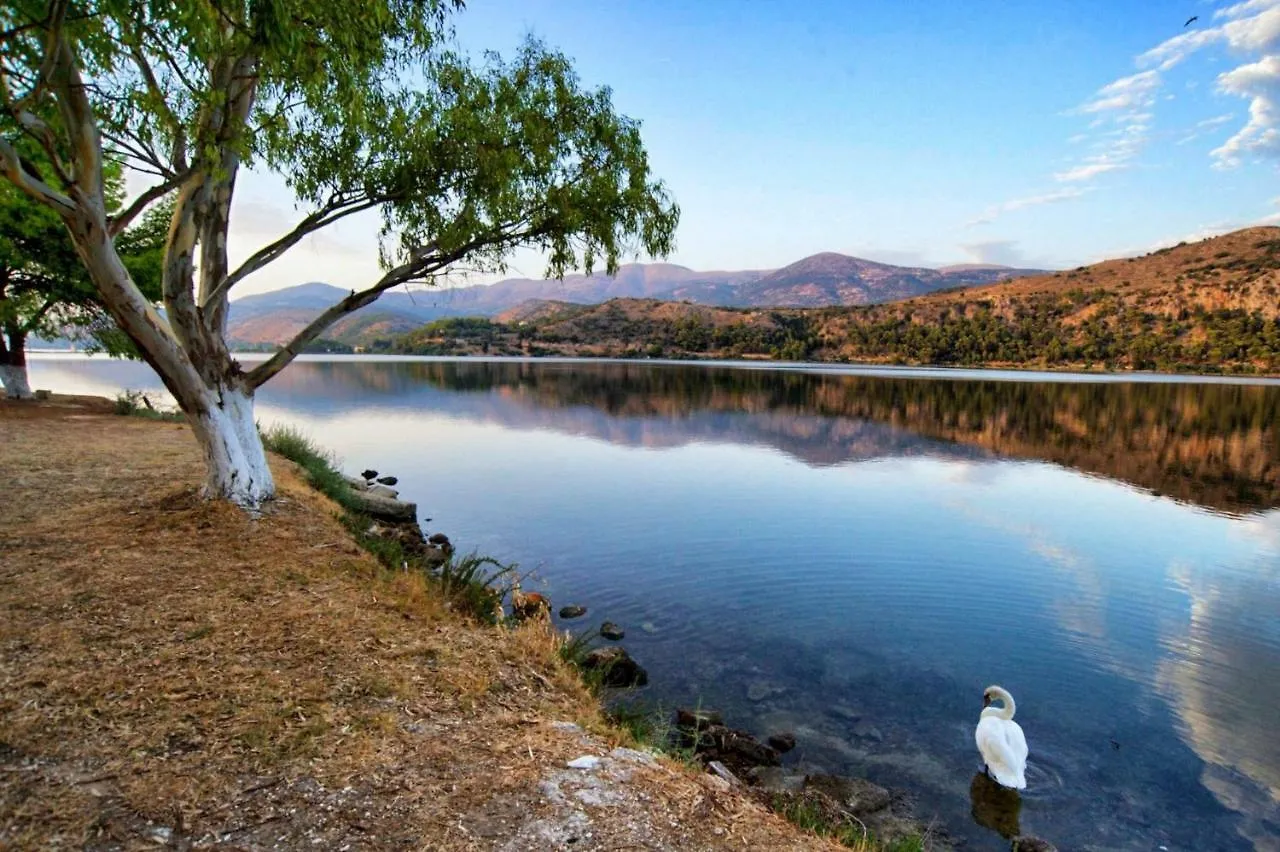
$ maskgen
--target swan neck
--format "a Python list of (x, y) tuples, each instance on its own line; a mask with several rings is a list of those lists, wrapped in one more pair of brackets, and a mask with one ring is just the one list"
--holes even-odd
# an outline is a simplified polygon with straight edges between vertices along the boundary
[(1004, 706), (998, 709), (998, 717), (1008, 720), (1012, 720), (1016, 711), (1016, 705), (1012, 695), (1006, 691), (1002, 691), (1000, 695)]

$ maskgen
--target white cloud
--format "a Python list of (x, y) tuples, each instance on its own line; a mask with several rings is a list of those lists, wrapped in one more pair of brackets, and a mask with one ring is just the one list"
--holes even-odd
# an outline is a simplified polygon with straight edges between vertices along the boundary
[(1074, 167), (1063, 172), (1055, 173), (1054, 179), (1061, 182), (1075, 182), (1088, 180), (1101, 174), (1119, 169), (1123, 167), (1121, 163), (1115, 162), (1099, 161)]
[(1280, 56), (1268, 55), (1257, 62), (1240, 66), (1219, 76), (1218, 86), (1224, 92), (1250, 98), (1249, 121), (1221, 146), (1211, 154), (1224, 166), (1238, 165), (1243, 157), (1250, 154), (1271, 157), (1280, 157), (1280, 130), (1277, 126), (1280, 115)]
[(1160, 76), (1156, 70), (1148, 70), (1118, 79), (1098, 90), (1091, 100), (1077, 108), (1075, 112), (1087, 114), (1123, 110), (1128, 111), (1149, 106), (1154, 102), (1155, 94), (1160, 85)]
[(1037, 195), (1013, 199), (992, 207), (979, 216), (966, 223), (968, 227), (989, 224), (995, 221), (1001, 214), (1032, 207), (1066, 201), (1081, 197), (1088, 192), (1088, 188), (1069, 187), (1063, 189), (1044, 193)]

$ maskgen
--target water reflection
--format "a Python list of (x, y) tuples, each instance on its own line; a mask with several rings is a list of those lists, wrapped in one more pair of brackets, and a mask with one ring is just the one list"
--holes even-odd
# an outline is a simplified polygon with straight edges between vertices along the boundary
[[(793, 759), (832, 772), (858, 772), (913, 791), (923, 807), (978, 849), (1008, 848), (1000, 836), (1017, 827), (1073, 849), (1279, 849), (1280, 837), (1280, 445), (1280, 388), (1231, 384), (966, 381), (644, 364), (356, 361), (295, 363), (263, 390), (259, 415), (298, 423), (351, 462), (394, 471), (407, 492), (456, 539), (538, 570), (555, 600), (575, 599), (628, 628), (628, 646), (655, 674), (648, 694), (661, 701), (712, 704), (761, 734), (791, 728), (800, 743)], [(1012, 688), (1032, 749), (1029, 790), (1012, 811), (977, 783), (973, 695), (994, 680)], [(137, 365), (40, 361), (32, 369), (37, 385), (102, 393), (157, 384)]]

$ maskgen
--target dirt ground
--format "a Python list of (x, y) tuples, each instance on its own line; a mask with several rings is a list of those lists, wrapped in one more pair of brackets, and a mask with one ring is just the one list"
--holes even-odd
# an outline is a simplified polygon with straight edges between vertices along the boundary
[[(272, 459), (281, 499), (257, 521), (228, 505), (201, 501), (195, 492), (202, 473), (198, 450), (185, 425), (114, 416), (104, 399), (56, 397), (45, 403), (0, 402), (0, 849), (688, 849), (837, 849), (800, 832), (711, 777), (627, 748), (601, 721), (597, 705), (556, 658), (553, 638), (541, 624), (513, 631), (477, 626), (445, 610), (414, 577), (388, 575), (350, 541), (330, 504), (303, 484), (288, 461)], [(588, 770), (566, 766), (583, 755), (602, 758)]]

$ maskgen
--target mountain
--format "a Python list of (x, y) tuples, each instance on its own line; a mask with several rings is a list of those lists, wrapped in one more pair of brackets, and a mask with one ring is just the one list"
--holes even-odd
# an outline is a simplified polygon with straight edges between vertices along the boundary
[[(599, 306), (541, 302), (501, 314), (495, 320), (439, 320), (386, 345), (389, 351), (425, 354), (499, 354), (701, 358), (742, 358), (944, 365), (1280, 373), (1280, 227), (1251, 228), (1192, 244), (1184, 243), (1143, 256), (1113, 260), (1078, 269), (861, 306), (838, 308), (735, 308), (648, 299), (615, 299)], [(909, 270), (838, 256), (813, 257), (741, 287), (746, 294), (764, 288), (788, 288), (793, 298), (820, 299), (887, 296), (916, 285)], [(935, 271), (941, 276), (975, 274), (970, 270)], [(850, 285), (854, 272), (863, 284)]]
[[(958, 286), (979, 285), (1037, 271), (988, 266), (939, 270), (893, 266), (832, 253), (823, 252), (779, 270), (697, 271), (669, 263), (621, 265), (616, 276), (574, 274), (562, 280), (510, 279), (487, 285), (386, 294), (355, 317), (381, 316), (381, 320), (358, 327), (345, 320), (324, 335), (339, 342), (367, 344), (387, 330), (401, 331), (439, 318), (455, 316), (496, 316), (528, 302), (555, 302), (590, 305), (616, 298), (653, 298), (721, 306), (830, 306), (868, 304)], [(347, 292), (326, 284), (313, 283), (238, 299), (231, 304), (228, 333), (234, 343), (250, 345), (281, 343)]]

